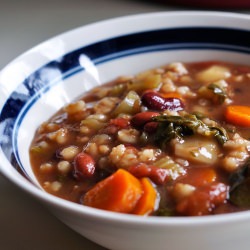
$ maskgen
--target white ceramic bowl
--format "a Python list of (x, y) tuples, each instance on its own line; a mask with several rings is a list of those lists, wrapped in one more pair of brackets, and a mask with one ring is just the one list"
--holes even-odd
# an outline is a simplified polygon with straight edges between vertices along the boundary
[[(224, 215), (182, 218), (143, 217), (109, 212), (95, 209), (72, 203), (53, 196), (42, 191), (32, 172), (29, 161), (28, 149), (36, 128), (65, 104), (75, 98), (88, 89), (111, 80), (120, 75), (133, 74), (143, 70), (176, 61), (182, 61), (186, 62), (210, 60), (222, 60), (234, 63), (250, 64), (250, 17), (246, 15), (214, 12), (162, 12), (124, 17), (101, 22), (76, 29), (54, 38), (30, 50), (5, 67), (2, 71), (0, 77), (0, 169), (3, 175), (15, 184), (48, 206), (54, 214), (70, 227), (91, 240), (109, 249), (122, 250), (132, 249), (155, 250), (159, 249), (182, 250), (182, 249), (205, 250), (218, 249), (222, 250), (249, 249), (250, 241), (249, 235), (250, 229), (250, 211)], [(19, 165), (27, 178), (23, 177), (15, 168)]]

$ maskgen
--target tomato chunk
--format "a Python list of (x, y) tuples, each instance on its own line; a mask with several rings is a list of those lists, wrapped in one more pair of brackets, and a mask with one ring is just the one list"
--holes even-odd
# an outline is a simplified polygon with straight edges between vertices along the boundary
[(207, 215), (212, 214), (215, 207), (219, 205), (224, 203), (227, 197), (228, 193), (228, 189), (226, 185), (222, 183), (213, 183), (213, 184), (201, 186), (201, 187), (196, 189), (192, 194), (182, 200), (178, 203), (176, 208), (177, 212), (181, 214), (181, 215), (196, 216)]

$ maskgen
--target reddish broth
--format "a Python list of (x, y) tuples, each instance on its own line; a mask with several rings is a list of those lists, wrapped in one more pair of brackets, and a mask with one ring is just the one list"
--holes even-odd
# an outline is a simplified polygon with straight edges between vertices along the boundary
[(250, 132), (249, 113), (245, 113), (236, 108), (236, 120), (247, 120), (243, 125), (234, 124), (234, 114), (230, 114), (230, 123), (225, 115), (227, 109), (231, 106), (250, 106), (250, 67), (222, 62), (210, 61), (194, 63), (173, 63), (129, 77), (120, 77), (114, 81), (95, 88), (86, 93), (78, 100), (69, 104), (38, 128), (30, 149), (30, 159), (36, 177), (45, 191), (62, 198), (78, 203), (83, 204), (85, 194), (99, 183), (113, 174), (119, 169), (127, 171), (138, 179), (148, 178), (153, 186), (148, 186), (151, 193), (154, 188), (157, 193), (157, 200), (146, 197), (150, 201), (155, 203), (147, 215), (164, 216), (193, 216), (208, 215), (248, 210), (250, 206), (250, 192), (246, 195), (243, 190), (250, 190), (249, 144)]

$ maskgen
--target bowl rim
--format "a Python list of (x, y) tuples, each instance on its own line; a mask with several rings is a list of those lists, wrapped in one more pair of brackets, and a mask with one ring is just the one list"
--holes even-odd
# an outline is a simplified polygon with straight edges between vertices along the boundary
[[(9, 180), (27, 193), (33, 196), (39, 200), (55, 208), (70, 210), (82, 216), (87, 216), (95, 220), (111, 221), (116, 222), (121, 222), (125, 224), (144, 225), (166, 226), (169, 225), (177, 227), (180, 226), (188, 227), (191, 225), (196, 226), (213, 225), (217, 224), (243, 221), (250, 218), (250, 211), (238, 212), (230, 214), (213, 215), (197, 217), (162, 217), (150, 216), (146, 218), (135, 215), (117, 213), (93, 208), (74, 203), (57, 197), (37, 188), (13, 168), (13, 176), (6, 172), (2, 166), (6, 164), (10, 164), (3, 154), (1, 147), (0, 149), (0, 158), (3, 159), (0, 165), (0, 173)], [(68, 38), (76, 33), (81, 31), (81, 29), (89, 29), (114, 22), (123, 22), (127, 20), (148, 18), (153, 17), (166, 16), (173, 17), (185, 15), (187, 17), (199, 16), (204, 17), (223, 17), (243, 19), (250, 21), (250, 15), (230, 12), (212, 11), (163, 11), (159, 12), (154, 12), (135, 14), (112, 18), (85, 25), (79, 27), (65, 32), (51, 38), (41, 43), (22, 54), (5, 66), (0, 73), (0, 82), (1, 80), (1, 75), (12, 65), (17, 62), (30, 57), (41, 50), (46, 49), (46, 43), (50, 43), (57, 39), (63, 39)], [(31, 72), (35, 71), (45, 64), (43, 62), (42, 65), (35, 65)], [(67, 53), (71, 52), (68, 49)], [(48, 63), (49, 59), (45, 62)], [(250, 29), (245, 28), (249, 31)]]
[[(110, 18), (86, 24), (66, 31), (58, 34), (35, 45), (31, 48), (25, 51), (6, 64), (0, 71), (0, 75), (4, 71), (11, 65), (16, 62), (22, 60), (25, 56), (25, 58), (29, 58), (30, 54), (34, 54), (38, 51), (39, 52), (47, 49), (46, 44), (50, 43), (56, 40), (61, 38), (68, 39), (73, 35), (81, 31), (81, 29), (91, 29), (97, 27), (101, 25), (106, 25), (113, 22), (118, 22), (140, 18), (140, 19), (152, 17), (162, 17), (166, 16), (172, 17), (170, 16), (190, 17), (194, 16), (199, 17), (207, 17), (211, 16), (216, 17), (224, 17), (240, 19), (245, 19), (250, 21), (250, 15), (243, 13), (237, 13), (228, 11), (222, 12), (224, 11), (202, 10), (189, 10), (191, 11), (183, 10), (177, 11), (158, 11), (145, 13), (133, 14), (117, 17)], [(234, 23), (230, 23), (229, 27), (240, 28)], [(32, 73), (34, 71), (42, 65), (37, 65), (36, 68), (32, 69)], [(68, 53), (74, 50), (72, 49), (71, 51), (67, 50), (67, 54)], [(52, 60), (58, 58), (58, 54), (57, 57), (50, 59)], [(249, 25), (246, 29), (250, 30)]]

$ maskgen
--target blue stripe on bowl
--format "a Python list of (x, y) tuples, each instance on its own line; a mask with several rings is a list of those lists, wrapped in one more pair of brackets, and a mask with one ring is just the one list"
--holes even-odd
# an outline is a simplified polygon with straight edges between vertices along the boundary
[[(204, 27), (200, 28), (193, 27), (189, 28), (163, 29), (121, 36), (106, 40), (80, 48), (63, 56), (63, 57), (49, 63), (30, 75), (12, 94), (6, 102), (1, 112), (0, 119), (0, 123), (3, 127), (3, 131), (1, 137), (6, 139), (0, 139), (0, 144), (6, 156), (13, 164), (22, 166), (17, 149), (17, 133), (20, 125), (25, 115), (33, 104), (40, 98), (41, 94), (47, 92), (52, 86), (60, 81), (78, 73), (83, 70), (79, 63), (79, 56), (84, 54), (97, 65), (114, 59), (142, 53), (146, 53), (154, 51), (176, 50), (189, 49), (193, 50), (200, 49), (207, 49), (233, 51), (248, 54), (250, 54), (250, 35), (249, 31), (237, 29)], [(42, 73), (44, 69), (51, 70), (60, 70), (60, 75), (58, 78), (50, 79), (45, 78)], [(20, 93), (21, 86), (27, 89), (28, 94), (26, 95)]]

